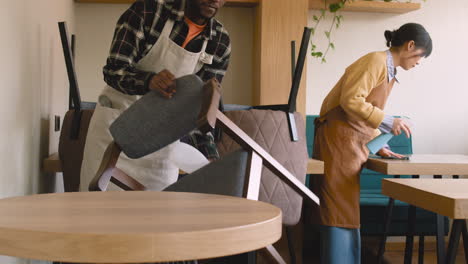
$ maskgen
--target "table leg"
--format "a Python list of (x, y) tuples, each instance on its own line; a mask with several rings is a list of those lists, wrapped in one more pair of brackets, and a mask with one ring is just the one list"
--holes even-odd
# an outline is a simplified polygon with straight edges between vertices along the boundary
[[(411, 264), (412, 260), (412, 256), (414, 239), (415, 228), (416, 216), (416, 207), (412, 205), (409, 205), (408, 212), (408, 228), (406, 238), (405, 252), (404, 263), (407, 264)], [(413, 175), (412, 178), (419, 178), (419, 175)]]
[(254, 252), (248, 252), (247, 255), (248, 262), (246, 263), (251, 264), (255, 264), (256, 262), (256, 251), (252, 251)]
[[(436, 246), (437, 254), (437, 264), (443, 264), (445, 260), (445, 233), (444, 226), (445, 228), (444, 221), (444, 216), (437, 214), (436, 215), (436, 226), (437, 230), (436, 235), (436, 242), (437, 248)], [(436, 179), (442, 179), (442, 175), (434, 175), (433, 178)], [(455, 174), (453, 177), (455, 178)]]
[(384, 222), (384, 228), (382, 237), (380, 241), (378, 252), (378, 264), (381, 264), (383, 260), (383, 255), (384, 255), (387, 237), (390, 226), (392, 216), (392, 212), (394, 205), (394, 199), (390, 198), (388, 203), (387, 205)]
[(454, 264), (456, 259), (456, 256), (460, 238), (461, 232), (462, 234), (463, 225), (467, 225), (466, 224), (465, 220), (455, 219), (454, 221), (453, 219), (452, 229), (450, 235), (449, 242), (447, 250), (446, 261), (447, 264)]
[(468, 264), (468, 235), (467, 226), (467, 222), (466, 220), (462, 221), (464, 222), (462, 229), (462, 233), (464, 248), (465, 262)]
[(444, 216), (442, 215), (436, 214), (437, 228), (436, 238), (437, 250), (437, 264), (443, 264), (445, 259), (445, 243), (444, 239), (445, 235), (444, 224)]
[(286, 227), (286, 232), (288, 243), (288, 248), (290, 255), (290, 264), (296, 264), (296, 258), (294, 242), (293, 235), (293, 229), (291, 226), (287, 226), (289, 227)]
[(419, 243), (418, 260), (418, 264), (423, 264), (424, 262), (424, 241), (425, 237), (422, 235), (420, 235), (419, 238)]
[(410, 205), (408, 209), (408, 229), (406, 239), (405, 253), (404, 262), (406, 264), (411, 264), (412, 260), (412, 256), (414, 239), (416, 215), (416, 207), (411, 205)]

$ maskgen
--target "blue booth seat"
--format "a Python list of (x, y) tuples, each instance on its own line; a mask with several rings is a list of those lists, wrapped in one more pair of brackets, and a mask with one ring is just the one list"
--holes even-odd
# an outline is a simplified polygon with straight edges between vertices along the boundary
[[(364, 169), (361, 174), (360, 178), (361, 190), (360, 194), (361, 228), (361, 234), (365, 236), (375, 236), (382, 235), (385, 211), (389, 198), (381, 194), (381, 183), (383, 178), (392, 178), (393, 176), (384, 175), (368, 169)], [(388, 236), (406, 236), (408, 225), (408, 204), (397, 200), (393, 209), (392, 220)], [(417, 208), (416, 213), (416, 224), (415, 235), (422, 236), (436, 236), (436, 214)], [(403, 134), (394, 137), (389, 141), (389, 145), (393, 152), (403, 154), (412, 154), (412, 140)], [(313, 115), (308, 115), (306, 119), (306, 125), (307, 145), (310, 158), (313, 152), (315, 128), (314, 121), (319, 116)], [(445, 232), (448, 233), (448, 218), (445, 218)], [(309, 174), (305, 183), (309, 185), (309, 177), (314, 177)], [(405, 175), (401, 175), (402, 178), (407, 178), (412, 176)]]

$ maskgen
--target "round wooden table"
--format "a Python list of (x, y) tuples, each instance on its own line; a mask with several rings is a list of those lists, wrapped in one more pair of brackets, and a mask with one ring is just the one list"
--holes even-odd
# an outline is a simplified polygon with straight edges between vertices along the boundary
[(46, 194), (0, 199), (0, 254), (31, 259), (71, 262), (112, 263), (130, 263), (176, 261), (211, 258), (242, 253), (259, 249), (272, 244), (280, 239), (282, 214), (279, 208), (266, 203), (233, 197), (192, 193), (148, 192), (110, 192)]

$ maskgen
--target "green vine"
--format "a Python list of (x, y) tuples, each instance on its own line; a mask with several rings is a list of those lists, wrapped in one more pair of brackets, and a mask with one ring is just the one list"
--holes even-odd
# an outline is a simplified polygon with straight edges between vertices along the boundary
[[(324, 7), (320, 11), (320, 16), (314, 15), (313, 17), (314, 25), (311, 29), (311, 36), (312, 34), (311, 43), (311, 55), (316, 58), (321, 59), (321, 62), (324, 63), (326, 62), (326, 56), (330, 49), (335, 49), (335, 45), (332, 39), (332, 34), (333, 30), (339, 28), (343, 20), (343, 16), (337, 13), (340, 9), (344, 7), (345, 3), (352, 0), (342, 0), (337, 3), (328, 4), (328, 0), (324, 0)], [(314, 42), (314, 38), (316, 35), (318, 27), (320, 23), (326, 16), (327, 10), (333, 15), (333, 19), (331, 24), (328, 30), (324, 31), (325, 36), (328, 42), (326, 48), (324, 52), (318, 50), (317, 46)]]
[[(334, 30), (336, 31), (341, 25), (343, 20), (343, 16), (338, 13), (345, 5), (347, 2), (351, 2), (355, 0), (341, 0), (337, 2), (328, 4), (330, 0), (323, 0), (324, 4), (323, 8), (320, 10), (320, 15), (314, 15), (313, 18), (314, 25), (311, 28), (311, 55), (315, 58), (320, 59), (322, 63), (326, 63), (326, 57), (329, 51), (335, 49), (335, 45), (332, 38)], [(318, 35), (318, 27), (321, 21), (325, 18), (327, 13), (330, 13), (333, 17), (332, 21), (328, 29), (323, 32), (326, 37), (327, 43), (326, 47), (324, 51), (319, 50), (316, 44), (315, 39)], [(385, 2), (402, 2), (397, 0), (382, 0)], [(405, 0), (404, 2), (410, 3), (414, 0)], [(368, 1), (375, 1), (373, 0), (365, 0)], [(425, 2), (427, 0), (421, 0)]]

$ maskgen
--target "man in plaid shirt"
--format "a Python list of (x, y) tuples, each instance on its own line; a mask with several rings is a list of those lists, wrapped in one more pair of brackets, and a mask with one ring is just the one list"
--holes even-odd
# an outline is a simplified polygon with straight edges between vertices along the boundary
[[(135, 65), (148, 54), (159, 39), (167, 22), (172, 19), (174, 25), (169, 35), (171, 41), (189, 52), (196, 53), (202, 52), (201, 57), (201, 63), (197, 66), (195, 74), (199, 76), (203, 81), (221, 83), (228, 66), (231, 52), (230, 38), (223, 25), (214, 18), (217, 12), (224, 4), (225, 0), (137, 0), (118, 20), (107, 63), (103, 68), (104, 80), (109, 86), (122, 93), (129, 95), (143, 95), (153, 89), (169, 100), (176, 91), (174, 73), (167, 70), (156, 72), (141, 70)], [(199, 132), (193, 132), (182, 140), (196, 147), (209, 159), (213, 160), (219, 157), (212, 135), (204, 135)]]

